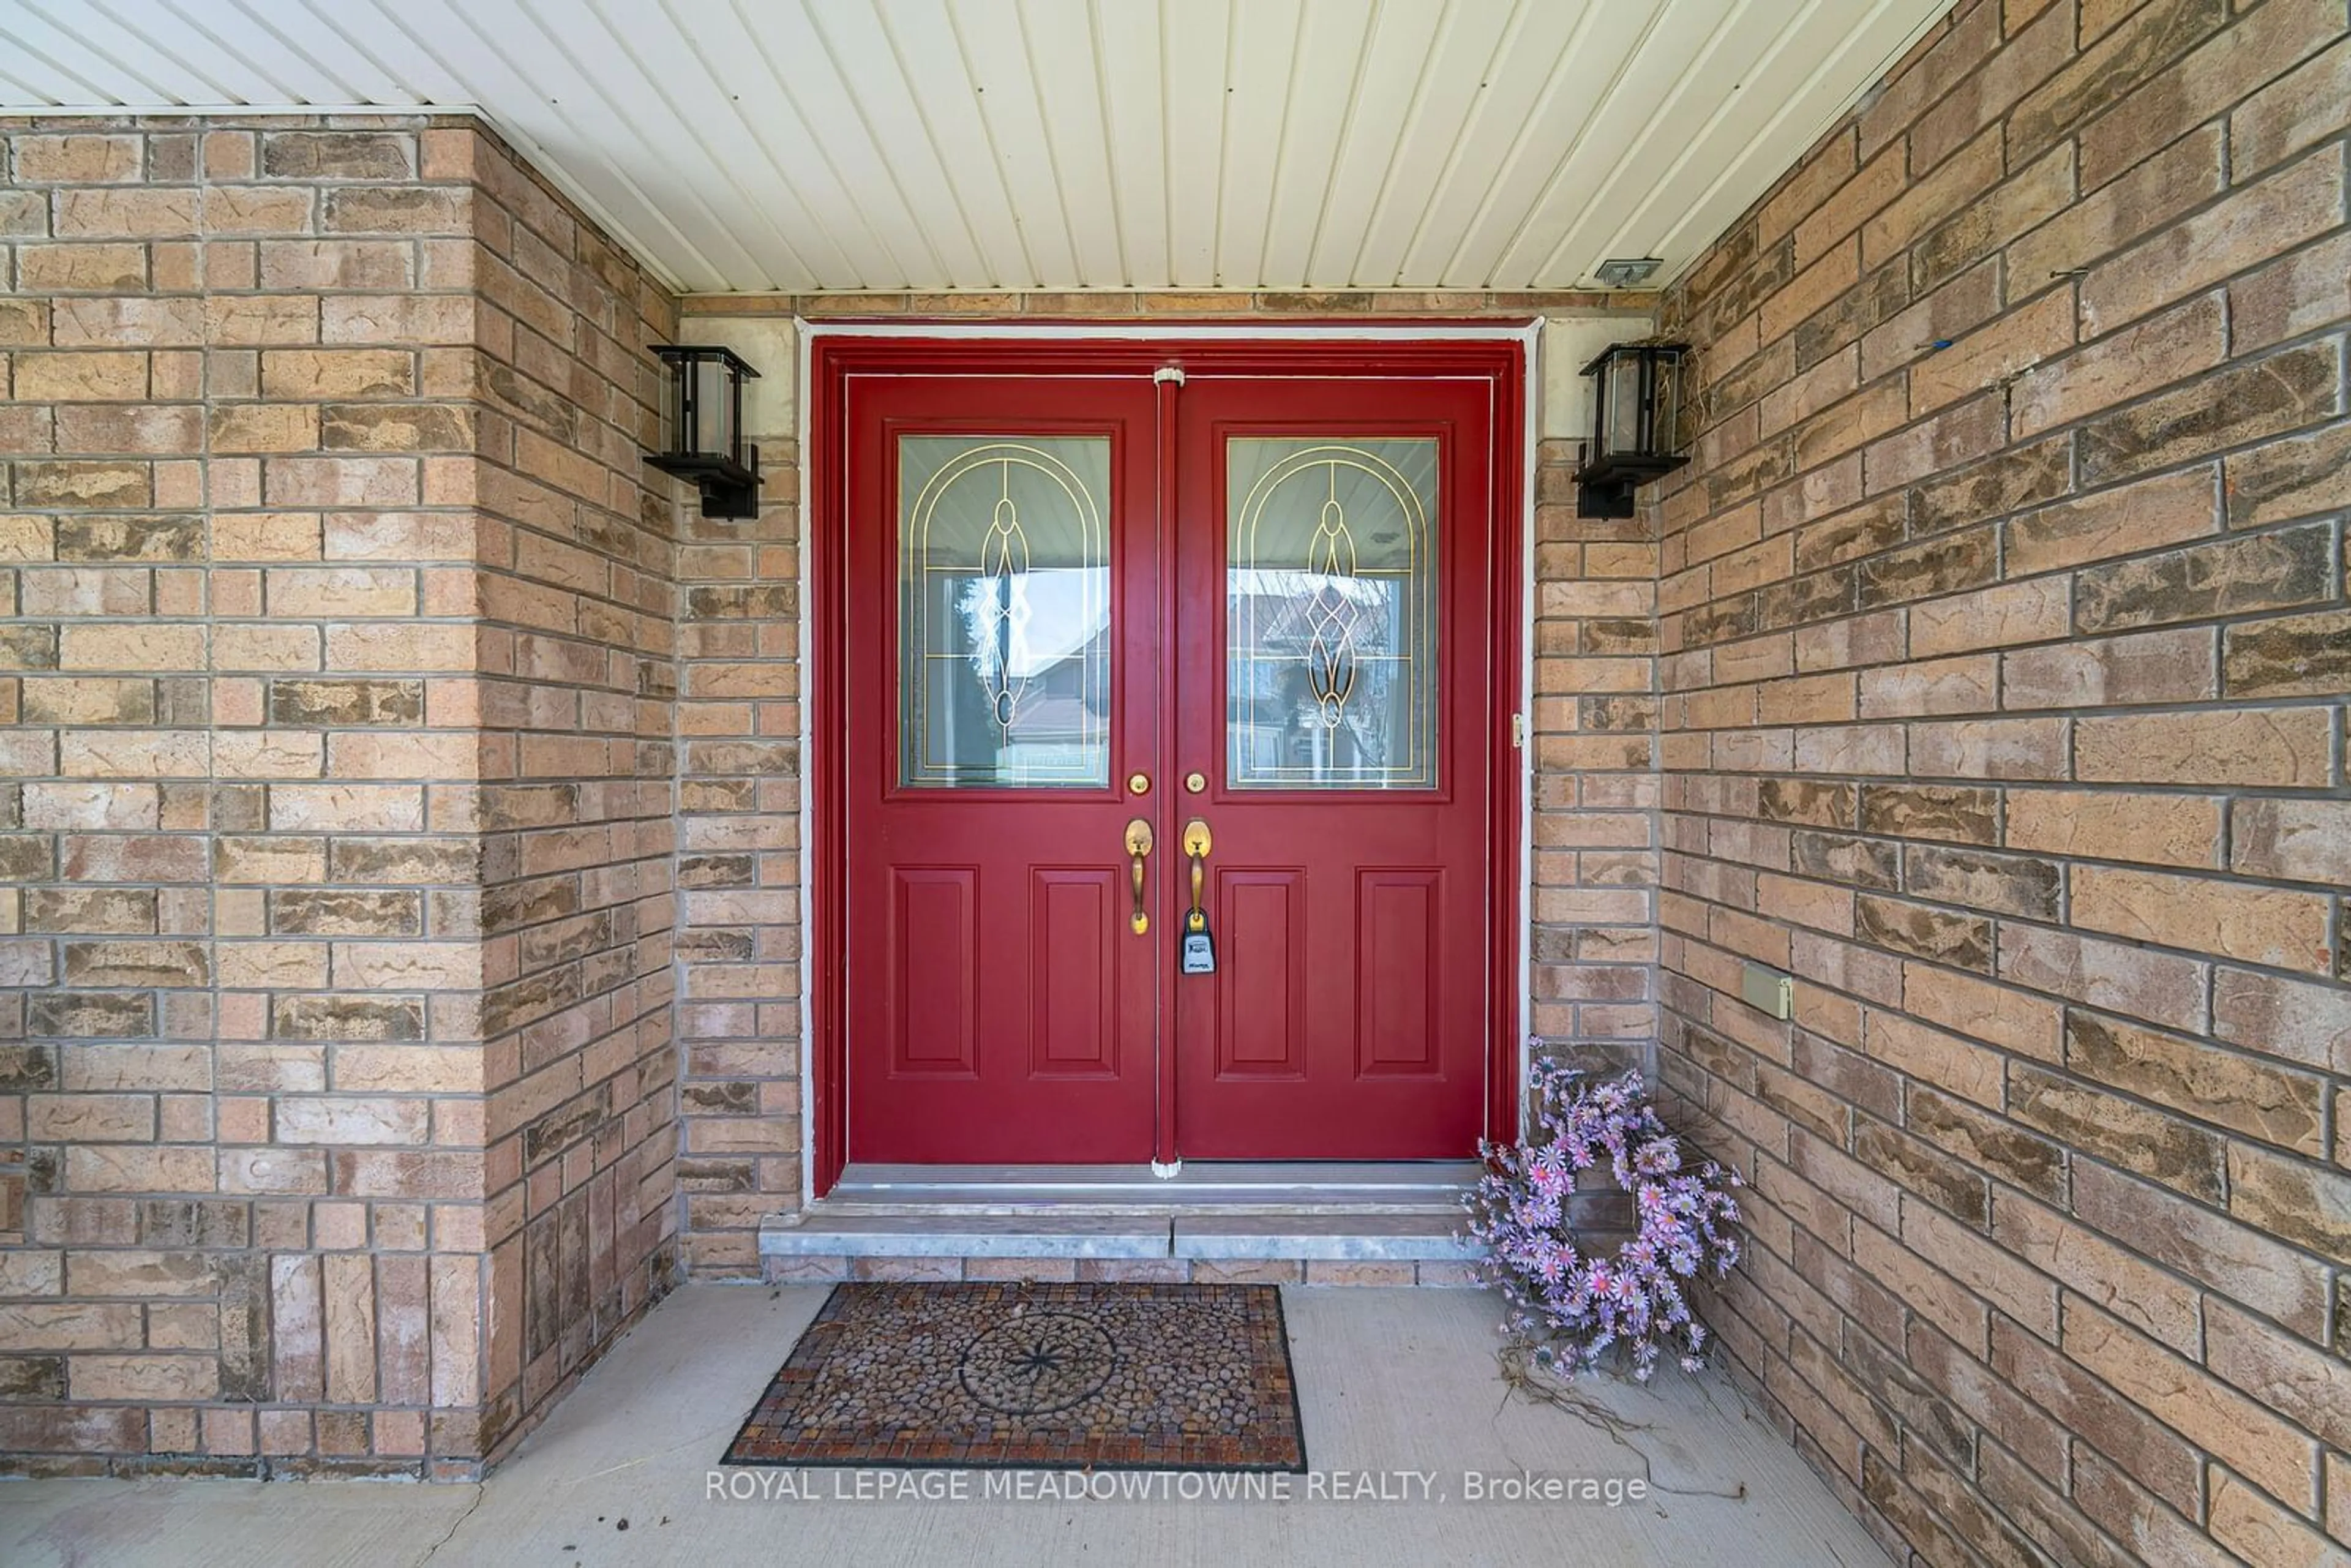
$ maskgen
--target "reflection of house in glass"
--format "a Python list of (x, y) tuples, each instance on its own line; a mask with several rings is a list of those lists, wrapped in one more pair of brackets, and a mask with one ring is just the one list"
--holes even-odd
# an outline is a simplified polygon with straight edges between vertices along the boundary
[(1401, 580), (1301, 571), (1240, 569), (1228, 574), (1230, 624), (1251, 640), (1234, 648), (1227, 709), (1236, 772), (1243, 777), (1376, 780), (1390, 766), (1394, 738), (1409, 736), (1409, 680), (1400, 679), (1405, 610)]
[(1235, 437), (1228, 441), (1227, 705), (1228, 780), (1237, 788), (1425, 789), (1436, 784), (1436, 572), (1432, 549), (1437, 442), (1428, 437), (1360, 441)]
[(1107, 782), (1111, 652), (1109, 568), (1100, 498), (1107, 488), (1108, 441), (1101, 437), (977, 438), (910, 435), (901, 438), (901, 778), (907, 784), (935, 787), (1097, 786)]
[(1108, 668), (1108, 572), (1103, 569), (1050, 568), (996, 576), (945, 578), (940, 588), (953, 594), (969, 650), (967, 679), (947, 681), (948, 699), (938, 716), (947, 727), (939, 749), (971, 765), (994, 756), (994, 780), (1009, 784), (1037, 779), (1086, 777), (1096, 766), (1096, 757), (1107, 727), (1107, 685), (1098, 673)]

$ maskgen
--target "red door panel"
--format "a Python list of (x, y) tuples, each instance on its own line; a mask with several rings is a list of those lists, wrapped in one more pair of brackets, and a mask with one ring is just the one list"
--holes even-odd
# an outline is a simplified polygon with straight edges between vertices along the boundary
[[(1152, 393), (1147, 382), (881, 377), (853, 382), (848, 396), (846, 936), (850, 1157), (866, 1161), (956, 1163), (1135, 1163), (1152, 1157), (1156, 1092), (1157, 943), (1132, 932), (1124, 826), (1143, 808), (1123, 788), (1131, 771), (1155, 772), (1158, 671)], [(1046, 449), (1075, 441), (1107, 460), (1090, 480)], [(1067, 540), (1082, 536), (1091, 556), (1072, 566)], [(1097, 659), (1101, 690), (1083, 689)]]
[[(1311, 991), (1307, 965), (1308, 939), (1302, 869), (1266, 866), (1245, 869), (1218, 868), (1215, 873), (1212, 935), (1221, 945), (1221, 983), (1217, 986), (1216, 1076), (1224, 1081), (1304, 1080), (1307, 1066), (1308, 1011)], [(1179, 1082), (1179, 1139), (1185, 1126)]]
[(1171, 978), (1177, 1149), (1188, 1158), (1458, 1158), (1473, 1153), (1483, 1118), (1488, 1035), (1489, 735), (1493, 417), (1489, 382), (1193, 378), (1177, 405), (1176, 770), (1206, 774), (1210, 788), (1177, 802), (1181, 816), (1207, 823), (1217, 971)]
[(888, 1015), (893, 1075), (942, 1074), (968, 1078), (978, 1071), (975, 1044), (978, 1033), (977, 936), (974, 912), (978, 868), (892, 866), (886, 972), (893, 1008)]
[(1116, 1079), (1119, 1071), (1119, 939), (1128, 934), (1112, 874), (1087, 868), (1038, 868), (1031, 873), (1029, 950), (1037, 972), (1029, 1070), (1031, 1077), (1063, 1076)]
[(1429, 981), (1441, 974), (1440, 930), (1445, 876), (1442, 869), (1411, 870), (1391, 868), (1359, 870), (1355, 888), (1356, 930), (1354, 950), (1356, 975), (1355, 1030), (1357, 1075), (1442, 1074), (1443, 1061), (1437, 1044), (1443, 1024), (1438, 987)]

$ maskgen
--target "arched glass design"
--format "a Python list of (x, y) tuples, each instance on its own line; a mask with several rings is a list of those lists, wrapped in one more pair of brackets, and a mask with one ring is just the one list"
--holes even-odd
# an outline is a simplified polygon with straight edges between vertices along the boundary
[(1112, 624), (1106, 517), (1111, 441), (1106, 437), (907, 435), (898, 438), (900, 781), (907, 787), (1083, 788), (1108, 783)]
[(1228, 783), (1240, 789), (1405, 789), (1436, 788), (1437, 773), (1436, 499), (1439, 443), (1434, 438), (1343, 441), (1233, 437), (1228, 442)]

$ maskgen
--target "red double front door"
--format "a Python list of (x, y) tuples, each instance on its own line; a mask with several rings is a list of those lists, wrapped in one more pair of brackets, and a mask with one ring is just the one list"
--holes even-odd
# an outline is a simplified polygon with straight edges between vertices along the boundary
[(844, 612), (846, 1156), (862, 1162), (1133, 1163), (1155, 1159), (1465, 1157), (1481, 1132), (1491, 1019), (1494, 395), (1490, 379), (1331, 374), (1089, 372), (1064, 361), (1057, 374), (890, 374), (853, 379), (845, 398)]

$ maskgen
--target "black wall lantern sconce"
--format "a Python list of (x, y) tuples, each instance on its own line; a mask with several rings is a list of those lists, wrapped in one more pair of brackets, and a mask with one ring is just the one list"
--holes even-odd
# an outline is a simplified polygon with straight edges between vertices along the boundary
[(646, 455), (644, 462), (677, 477), (694, 482), (701, 493), (701, 514), (705, 517), (749, 518), (758, 517), (759, 480), (757, 445), (746, 448), (743, 438), (743, 382), (761, 373), (727, 349), (713, 346), (653, 345), (670, 372), (663, 413), (664, 452)]
[(1681, 402), (1683, 364), (1689, 350), (1686, 343), (1649, 341), (1612, 344), (1580, 372), (1594, 378), (1593, 435), (1575, 476), (1578, 486), (1577, 516), (1589, 518), (1623, 518), (1634, 517), (1636, 486), (1686, 464), (1689, 458), (1671, 450)]

